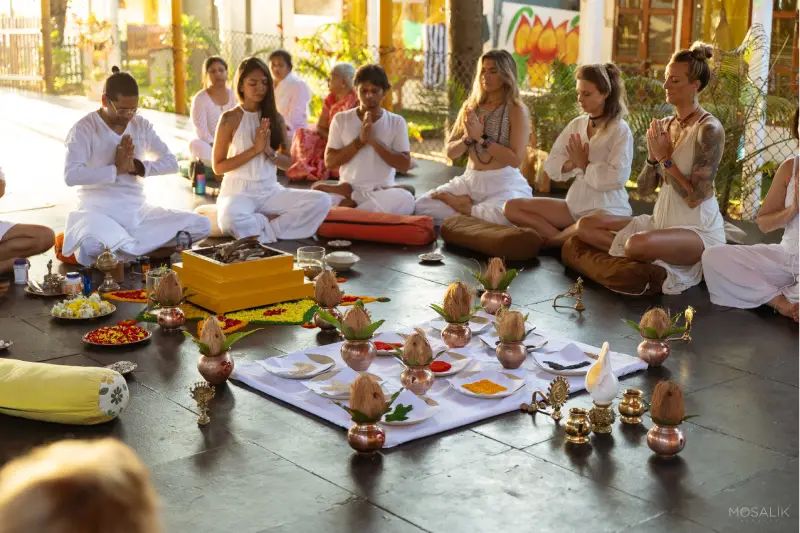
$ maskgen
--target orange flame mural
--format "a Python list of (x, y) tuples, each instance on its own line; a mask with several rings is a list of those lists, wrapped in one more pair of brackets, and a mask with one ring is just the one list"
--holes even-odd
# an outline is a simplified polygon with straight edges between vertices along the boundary
[[(520, 67), (524, 66), (527, 72), (531, 87), (545, 87), (552, 62), (557, 58), (567, 64), (573, 64), (577, 62), (579, 51), (579, 29), (577, 17), (570, 21), (565, 20), (555, 27), (551, 16), (544, 24), (538, 15), (534, 16), (531, 8), (524, 8), (519, 10), (512, 20), (517, 20), (516, 30), (513, 39), (514, 55)], [(509, 36), (514, 29), (509, 27)], [(533, 23), (529, 17), (533, 15)]]

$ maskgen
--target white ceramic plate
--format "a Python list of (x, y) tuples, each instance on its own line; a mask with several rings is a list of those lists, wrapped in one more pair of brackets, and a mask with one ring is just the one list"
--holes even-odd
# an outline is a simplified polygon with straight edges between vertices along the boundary
[(280, 377), (288, 379), (305, 379), (314, 377), (334, 367), (335, 363), (333, 359), (324, 355), (311, 353), (297, 352), (290, 354), (277, 357), (273, 357), (260, 361), (260, 364), (269, 372)]
[[(399, 344), (398, 348), (402, 349), (402, 348), (405, 343), (405, 338), (397, 333), (389, 332), (379, 334), (372, 340), (375, 342), (381, 342), (389, 344)], [(376, 344), (377, 354), (380, 356), (394, 356), (394, 350), (384, 350), (378, 349)]]
[(332, 248), (346, 248), (352, 245), (352, 242), (347, 240), (335, 240), (327, 242), (327, 246), (328, 246)]
[(95, 316), (86, 318), (80, 317), (72, 317), (60, 316), (56, 315), (51, 308), (51, 316), (58, 319), (67, 320), (74, 320), (78, 321), (87, 320), (93, 320), (101, 318), (108, 316), (112, 314), (116, 311), (116, 305), (109, 303), (111, 310), (108, 312), (103, 314), (99, 314)]
[[(591, 366), (596, 360), (596, 356), (593, 358), (572, 342), (560, 349), (555, 351), (549, 351), (533, 352), (532, 358), (536, 366), (545, 371), (552, 374), (566, 376), (585, 376)], [(551, 361), (566, 366), (583, 362), (588, 362), (591, 364), (575, 369), (556, 370), (545, 363), (545, 361)]]
[(424, 253), (419, 255), (419, 260), (424, 263), (441, 263), (444, 259), (444, 255), (440, 253), (436, 252), (430, 253)]
[(331, 252), (325, 256), (325, 261), (332, 269), (339, 271), (348, 270), (356, 263), (360, 261), (360, 257), (351, 252), (345, 251), (339, 251), (335, 252)]
[[(492, 350), (495, 349), (499, 340), (499, 335), (496, 329), (493, 326), (490, 330), (480, 334), (479, 337), (483, 344)], [(533, 349), (539, 349), (545, 346), (548, 341), (544, 340), (542, 336), (537, 334), (535, 330), (529, 334), (524, 343), (527, 346), (533, 346)], [(530, 330), (533, 326), (529, 324), (526, 324), (526, 330)]]
[[(336, 369), (320, 374), (309, 380), (300, 382), (307, 388), (325, 398), (334, 399), (349, 399), (350, 391), (350, 385), (353, 383), (360, 373), (353, 370), (348, 367), (345, 367), (340, 369)], [(379, 383), (383, 383), (384, 379), (371, 373)]]
[(450, 350), (439, 356), (436, 360), (446, 362), (452, 366), (449, 370), (441, 372), (434, 372), (435, 377), (444, 377), (451, 376), (467, 368), (472, 361), (470, 357), (460, 354), (453, 350)]
[[(447, 380), (451, 387), (461, 393), (475, 398), (490, 399), (504, 398), (515, 394), (525, 386), (526, 382), (521, 376), (510, 371), (504, 372), (485, 370), (472, 373), (467, 373)], [(506, 390), (493, 394), (483, 394), (475, 393), (463, 387), (465, 385), (477, 382), (487, 379), (501, 386), (506, 387)]]
[(407, 426), (417, 424), (429, 419), (436, 415), (441, 409), (439, 405), (435, 400), (425, 397), (420, 397), (408, 390), (403, 390), (392, 405), (392, 413), (397, 405), (412, 406), (412, 410), (406, 414), (408, 420), (400, 421), (391, 421), (382, 420), (380, 423), (391, 426)]
[(119, 361), (105, 366), (105, 368), (118, 372), (122, 375), (126, 375), (134, 371), (138, 366), (137, 364), (129, 361)]
[[(484, 331), (488, 327), (490, 327), (492, 322), (490, 319), (480, 316), (475, 316), (469, 323), (470, 331), (471, 329), (473, 335), (477, 335)], [(447, 325), (443, 318), (437, 317), (429, 322), (428, 325), (432, 328), (438, 331), (442, 331)]]

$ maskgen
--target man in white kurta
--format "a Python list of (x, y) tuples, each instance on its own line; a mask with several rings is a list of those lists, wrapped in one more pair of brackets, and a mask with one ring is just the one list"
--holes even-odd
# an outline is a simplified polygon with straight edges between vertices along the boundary
[[(396, 169), (387, 163), (371, 144), (362, 144), (353, 158), (339, 167), (340, 183), (347, 184), (352, 188), (351, 199), (358, 209), (375, 212), (403, 215), (411, 215), (414, 210), (414, 197), (409, 191), (395, 187)], [(410, 153), (407, 124), (402, 116), (383, 110), (379, 118), (371, 124), (371, 137), (393, 152)], [(363, 123), (358, 114), (359, 108), (349, 110), (337, 113), (330, 125), (327, 148), (335, 150), (341, 150), (358, 141)], [(346, 197), (334, 192), (327, 191), (331, 195), (333, 205), (341, 204)]]
[[(178, 172), (177, 160), (146, 119), (140, 116), (132, 117), (121, 135), (113, 131), (97, 111), (93, 111), (78, 121), (68, 134), (66, 144), (65, 180), (67, 184), (78, 188), (78, 210), (71, 213), (67, 219), (63, 251), (66, 256), (74, 254), (81, 265), (90, 265), (107, 246), (122, 260), (130, 260), (166, 246), (175, 245), (178, 231), (187, 231), (195, 241), (208, 237), (211, 230), (210, 221), (202, 215), (148, 205), (145, 201), (144, 180), (156, 176)], [(115, 164), (116, 151), (126, 136), (133, 143), (133, 155), (139, 175), (119, 170)]]
[(290, 143), (296, 130), (308, 127), (308, 107), (311, 100), (311, 91), (309, 87), (305, 82), (291, 71), (287, 76), (276, 83), (274, 90), (276, 105), (278, 111), (283, 117), (287, 126)]

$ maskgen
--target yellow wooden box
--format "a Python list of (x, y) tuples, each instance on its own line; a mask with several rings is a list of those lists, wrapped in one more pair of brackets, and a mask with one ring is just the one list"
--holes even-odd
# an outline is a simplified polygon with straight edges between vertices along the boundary
[(228, 264), (222, 263), (203, 254), (211, 248), (204, 248), (182, 251), (182, 261), (183, 267), (186, 271), (199, 273), (207, 278), (221, 282), (237, 279), (249, 279), (258, 278), (272, 274), (289, 273), (294, 270), (294, 258), (291, 254), (272, 248), (263, 246), (275, 255), (266, 258), (238, 263)]
[[(176, 271), (183, 286), (199, 290), (207, 294), (217, 296), (223, 296), (230, 293), (243, 292), (251, 290), (276, 289), (303, 285), (305, 276), (302, 269), (294, 269), (288, 272), (280, 273), (267, 273), (254, 278), (237, 278), (221, 281), (216, 278), (211, 278), (196, 270), (187, 269), (179, 262), (171, 267)], [(188, 292), (195, 292), (193, 289)]]
[(278, 303), (314, 297), (314, 284), (305, 280), (302, 285), (263, 290), (252, 290), (235, 293), (230, 293), (223, 296), (207, 294), (190, 286), (189, 292), (194, 294), (188, 299), (191, 303), (220, 314)]

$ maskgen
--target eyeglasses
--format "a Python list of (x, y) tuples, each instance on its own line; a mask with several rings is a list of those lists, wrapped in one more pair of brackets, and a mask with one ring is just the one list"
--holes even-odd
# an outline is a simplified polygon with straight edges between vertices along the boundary
[(120, 115), (132, 117), (136, 115), (138, 111), (138, 107), (130, 109), (125, 109), (117, 108), (113, 102), (109, 98), (108, 102), (113, 108), (116, 113)]

